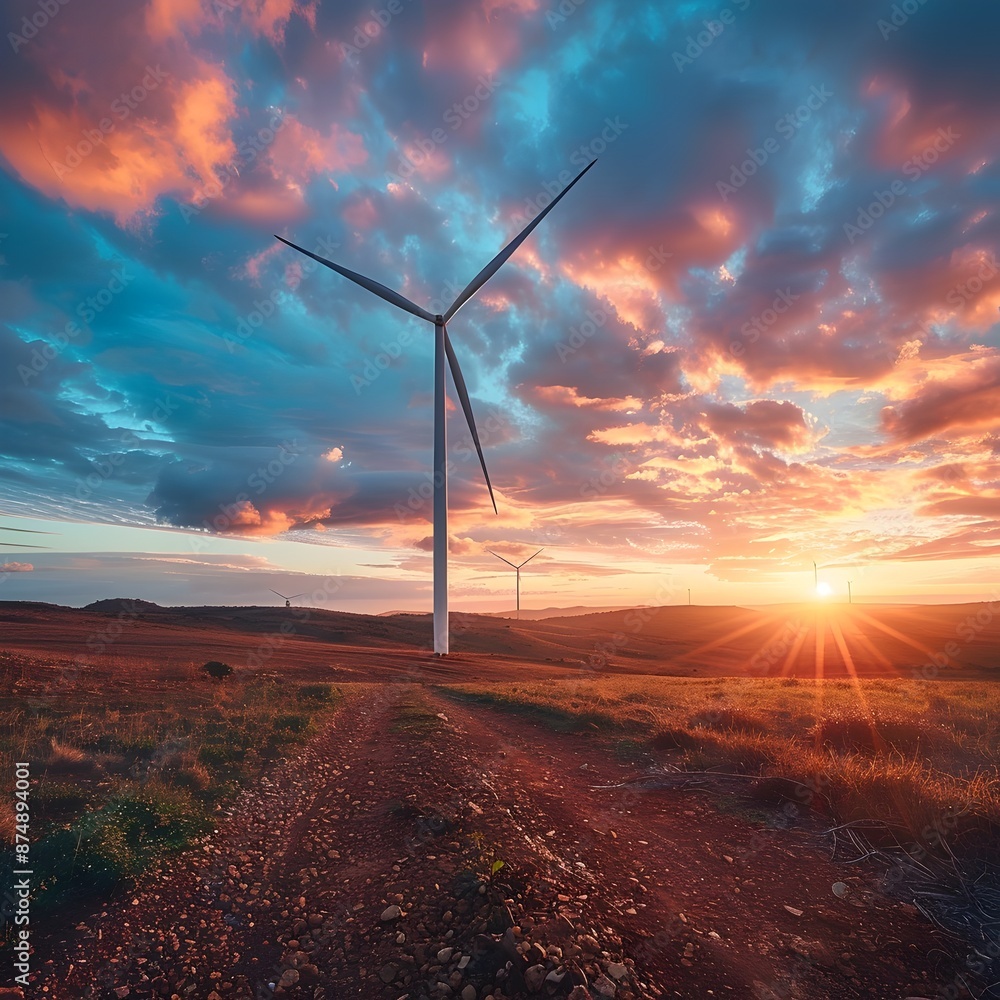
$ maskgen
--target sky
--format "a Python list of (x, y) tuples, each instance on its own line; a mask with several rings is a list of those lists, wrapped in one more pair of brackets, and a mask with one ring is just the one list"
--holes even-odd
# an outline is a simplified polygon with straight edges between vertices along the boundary
[(437, 313), (594, 156), (599, 161), (449, 327), (472, 399), (500, 514), (494, 515), (460, 409), (449, 405), (452, 608), (497, 611), (513, 605), (513, 573), (487, 550), (517, 561), (544, 546), (521, 580), (525, 607), (686, 603), (759, 603), (813, 599), (813, 561), (831, 600), (869, 600), (952, 601), (997, 598), (1000, 533), (1000, 342), (998, 38), (1000, 10), (994, 2), (794, 0), (622, 4), (593, 0), (368, 0), (17, 0), (4, 5), (0, 95), (0, 599), (78, 604), (119, 595), (172, 604), (276, 604), (271, 588), (321, 606), (355, 611), (430, 610), (433, 330), (275, 240), (274, 233), (369, 276)]

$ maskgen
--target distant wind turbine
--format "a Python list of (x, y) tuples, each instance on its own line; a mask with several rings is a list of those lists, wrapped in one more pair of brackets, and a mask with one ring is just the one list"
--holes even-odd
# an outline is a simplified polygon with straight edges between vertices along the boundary
[(851, 592), (852, 585), (852, 581), (848, 580), (847, 583), (849, 602), (850, 605), (852, 602), (852, 590)]
[(287, 608), (291, 607), (291, 600), (304, 596), (304, 594), (292, 595), (290, 596), (284, 595), (274, 590), (269, 588), (270, 591), (285, 600), (285, 607)]
[(500, 555), (492, 550), (488, 550), (491, 554), (516, 570), (516, 610), (517, 618), (519, 621), (520, 599), (520, 569), (544, 550), (544, 548), (539, 550), (519, 564), (515, 564)]
[(397, 307), (435, 325), (434, 389), (433, 562), (433, 613), (434, 653), (441, 655), (448, 654), (449, 646), (447, 567), (448, 544), (446, 397), (446, 363), (450, 370), (479, 458), (495, 513), (497, 509), (464, 378), (447, 331), (447, 324), (467, 301), (474, 296), (513, 254), (542, 220), (595, 163), (595, 158), (467, 285), (444, 314), (433, 314), (386, 286), (338, 264), (325, 259), (278, 236), (280, 241), (326, 266)]

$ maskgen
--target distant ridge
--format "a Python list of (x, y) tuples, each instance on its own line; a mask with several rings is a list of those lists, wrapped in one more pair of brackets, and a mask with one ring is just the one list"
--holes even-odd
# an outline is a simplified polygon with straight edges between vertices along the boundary
[[(625, 605), (621, 606), (593, 606), (551, 607), (537, 610), (521, 609), (520, 614), (521, 620), (538, 620), (549, 618), (576, 616), (632, 610), (637, 605)], [(451, 613), (461, 615), (480, 615), (486, 617), (515, 618), (517, 614), (515, 610), (495, 612), (477, 611), (463, 611), (453, 608)], [(425, 614), (430, 612), (394, 611), (381, 612), (375, 617), (382, 617)]]
[(81, 610), (114, 613), (140, 610), (161, 610), (161, 606), (155, 603), (139, 599), (123, 598), (97, 600), (85, 606)]

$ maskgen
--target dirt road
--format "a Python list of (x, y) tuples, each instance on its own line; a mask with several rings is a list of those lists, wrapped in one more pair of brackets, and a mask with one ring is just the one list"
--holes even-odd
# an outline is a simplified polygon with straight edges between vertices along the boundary
[[(637, 768), (585, 736), (557, 734), (524, 719), (460, 704), (422, 687), (386, 684), (351, 696), (325, 732), (241, 801), (214, 834), (106, 910), (82, 922), (66, 941), (39, 941), (32, 995), (57, 998), (166, 997), (225, 1000), (255, 997), (371, 998), (559, 996), (589, 997), (879, 998), (935, 997), (953, 981), (946, 945), (915, 910), (876, 893), (876, 873), (831, 863), (819, 823), (805, 818), (783, 827), (754, 822), (704, 793), (606, 788), (635, 776)], [(831, 889), (837, 881), (849, 887), (841, 899)]]

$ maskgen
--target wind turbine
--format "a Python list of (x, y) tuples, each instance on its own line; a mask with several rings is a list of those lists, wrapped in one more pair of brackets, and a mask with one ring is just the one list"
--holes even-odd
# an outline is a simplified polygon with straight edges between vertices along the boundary
[(849, 604), (852, 604), (852, 590), (851, 592), (852, 585), (852, 581), (848, 580), (847, 585), (848, 592)]
[(480, 461), (495, 513), (497, 509), (464, 378), (447, 331), (447, 324), (512, 255), (542, 220), (595, 163), (595, 158), (511, 241), (469, 283), (444, 314), (432, 314), (395, 291), (376, 281), (310, 252), (279, 236), (280, 241), (333, 270), (397, 307), (434, 325), (435, 333), (434, 388), (433, 616), (434, 652), (440, 655), (447, 654), (449, 649), (447, 565), (448, 547), (446, 392), (446, 363), (450, 370)]
[(270, 592), (271, 592), (284, 599), (286, 609), (291, 607), (290, 601), (299, 597), (304, 596), (304, 594), (292, 595), (290, 596), (284, 595), (274, 590), (269, 588)]
[(492, 554), (499, 559), (516, 570), (516, 605), (517, 619), (519, 620), (520, 598), (520, 569), (538, 555), (544, 549), (540, 549), (520, 564), (515, 564), (500, 555), (492, 550), (487, 550)]

